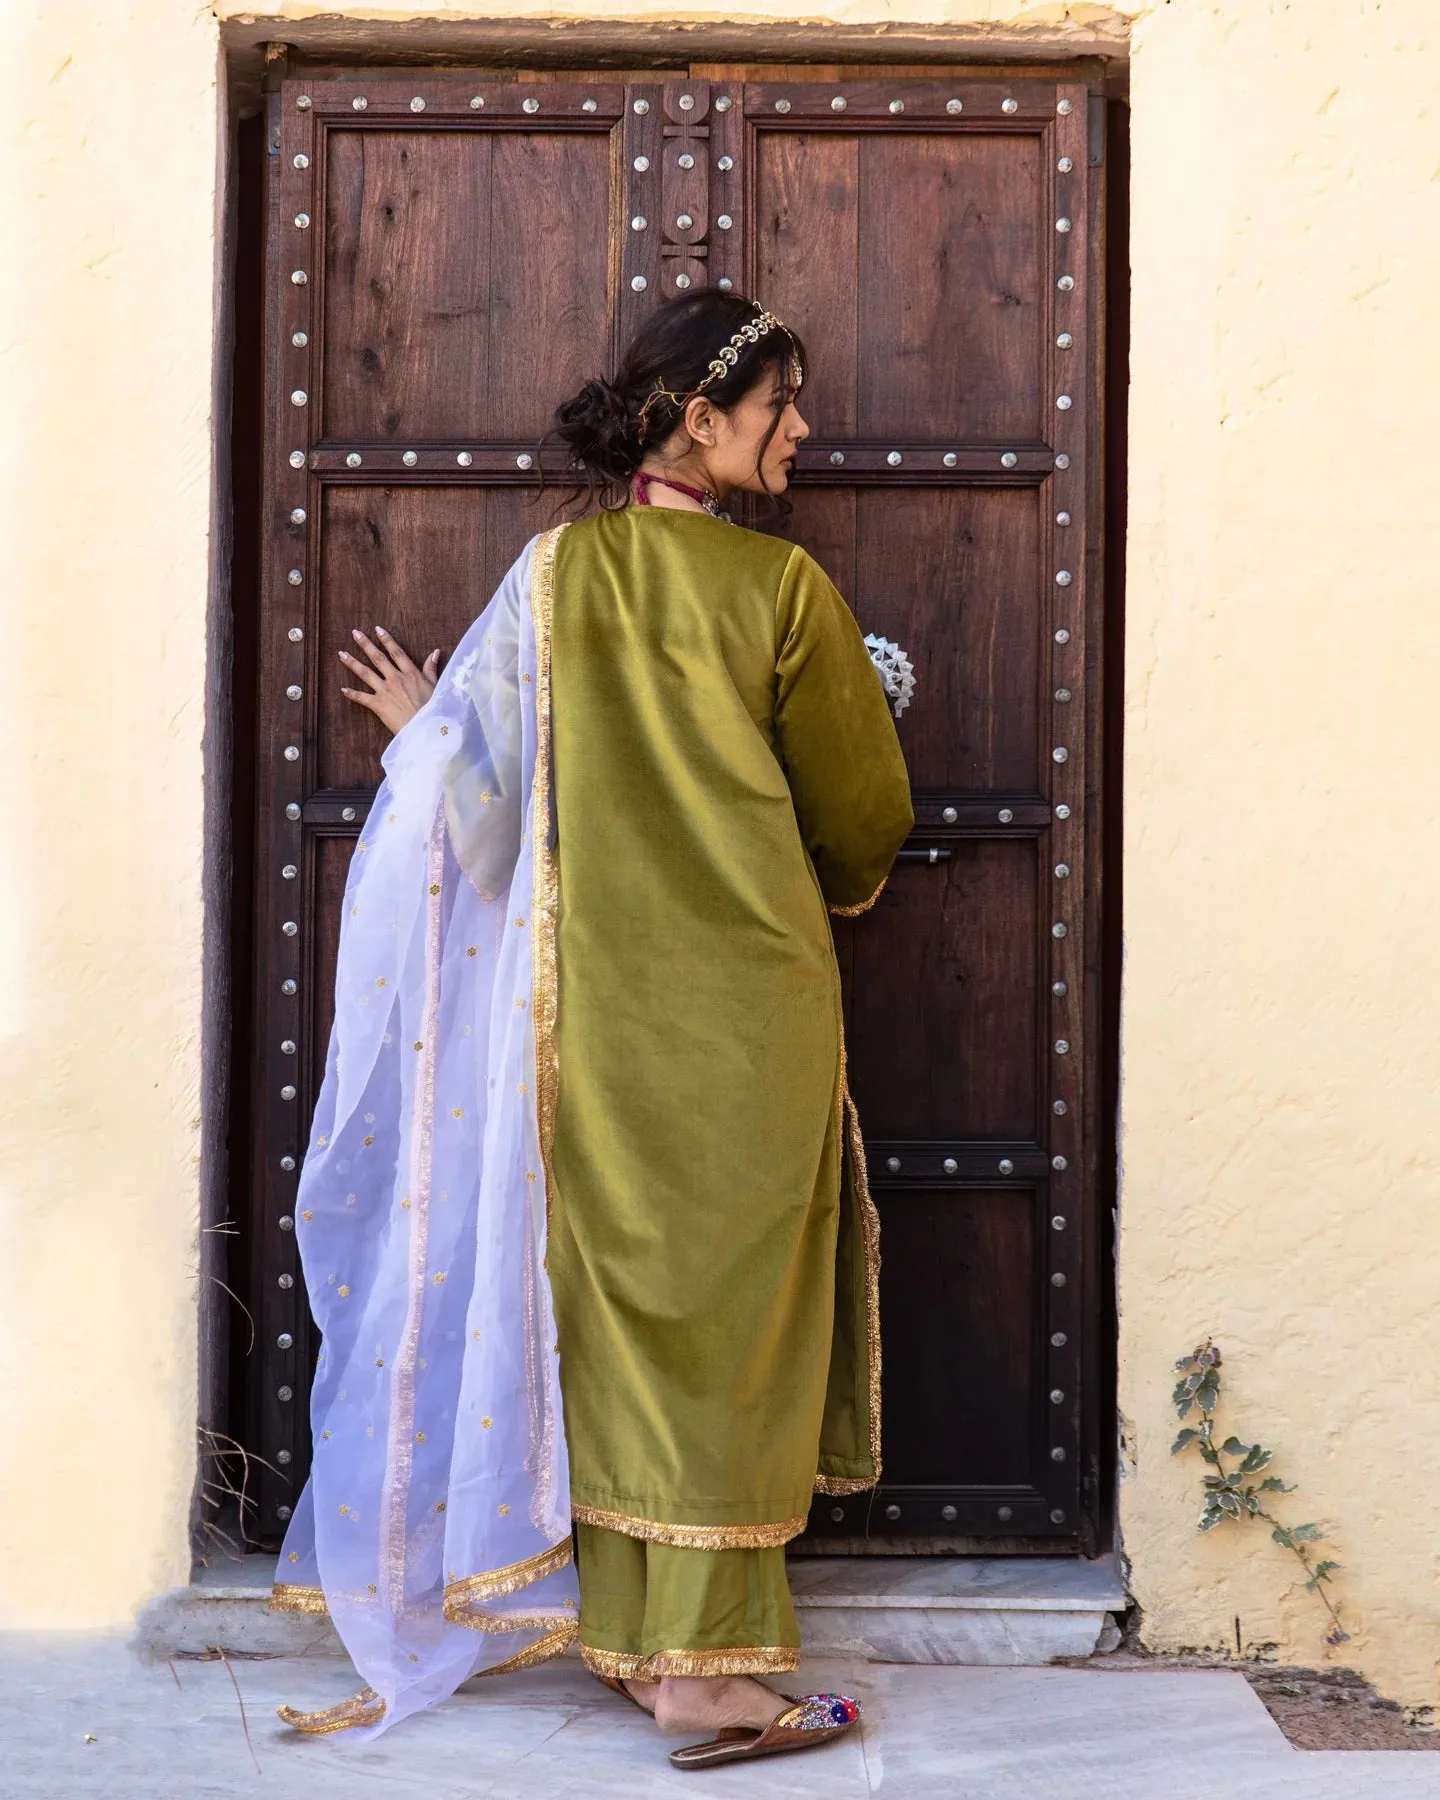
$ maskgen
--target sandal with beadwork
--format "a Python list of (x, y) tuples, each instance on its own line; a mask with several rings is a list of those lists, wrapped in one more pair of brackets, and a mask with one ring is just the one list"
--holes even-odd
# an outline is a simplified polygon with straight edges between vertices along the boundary
[(746, 1727), (725, 1727), (712, 1740), (672, 1751), (669, 1759), (676, 1768), (697, 1769), (782, 1752), (815, 1748), (848, 1732), (860, 1719), (861, 1707), (852, 1697), (822, 1692), (797, 1698), (782, 1695), (792, 1704), (762, 1731)]

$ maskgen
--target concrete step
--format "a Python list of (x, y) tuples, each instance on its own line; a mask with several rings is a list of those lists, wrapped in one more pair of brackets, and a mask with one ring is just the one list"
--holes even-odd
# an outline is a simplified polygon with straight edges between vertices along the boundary
[[(955, 1665), (1037, 1665), (1114, 1648), (1120, 1638), (1115, 1618), (1129, 1603), (1112, 1561), (1064, 1558), (834, 1557), (793, 1557), (788, 1566), (806, 1654), (855, 1656), (878, 1662)], [(136, 1649), (150, 1659), (220, 1650), (239, 1655), (340, 1657), (344, 1650), (328, 1619), (270, 1611), (267, 1600), (277, 1564), (274, 1557), (254, 1555), (200, 1569), (191, 1585), (161, 1596), (137, 1620)]]

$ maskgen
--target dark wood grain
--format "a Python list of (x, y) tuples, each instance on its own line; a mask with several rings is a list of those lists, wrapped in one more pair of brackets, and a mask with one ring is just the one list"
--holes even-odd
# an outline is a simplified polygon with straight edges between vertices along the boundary
[[(1040, 136), (959, 135), (879, 128), (859, 134), (762, 131), (755, 136), (755, 252), (758, 287), (767, 304), (800, 329), (811, 349), (814, 373), (805, 395), (814, 428), (827, 438), (894, 436), (945, 441), (1031, 440), (1043, 435), (1041, 391), (1047, 243), (1042, 228), (1042, 150)], [(845, 283), (834, 279), (839, 266), (854, 271)]]
[[(611, 152), (608, 134), (528, 131), (417, 132), (348, 130), (330, 133), (326, 206), (324, 429), (329, 438), (346, 440), (536, 438), (547, 428), (556, 398), (576, 389), (595, 370), (598, 345), (608, 358), (612, 301), (606, 221)], [(598, 200), (600, 229), (574, 229)], [(535, 382), (537, 358), (547, 367), (545, 384)]]
[(900, 641), (916, 663), (918, 690), (899, 727), (916, 796), (917, 830), (875, 909), (837, 925), (851, 1074), (884, 1226), (885, 1482), (878, 1494), (817, 1506), (816, 1533), (1093, 1543), (1097, 1338), (1102, 1296), (1097, 1249), (1099, 862), (1105, 795), (1093, 749), (1102, 728), (1099, 348), (1106, 264), (1096, 250), (1099, 184), (1088, 174), (1084, 87), (1052, 73), (729, 68), (635, 79), (340, 70), (280, 93), (278, 155), (268, 158), (261, 593), (256, 643), (252, 1197), (237, 1258), (257, 1336), (248, 1444), (259, 1456), (257, 1534), (273, 1541), (308, 1463), (305, 1398), (314, 1348), (287, 1217), (323, 1063), (345, 872), (384, 744), (378, 724), (338, 695), (350, 627), (384, 624), (416, 653), (453, 646), (552, 505), (532, 505), (525, 456), (558, 401), (600, 370), (666, 291), (724, 274), (797, 325), (811, 350), (802, 406), (820, 442), (803, 459), (785, 532), (819, 557), (867, 630)]
[(886, 1488), (916, 1485), (1042, 1487), (1045, 1475), (1037, 1449), (1037, 1378), (1042, 1372), (1040, 1349), (1042, 1259), (1035, 1190), (1019, 1187), (1001, 1190), (951, 1189), (880, 1195), (881, 1227), (886, 1249), (881, 1271), (885, 1332), (884, 1402), (887, 1428)]
[(360, 685), (337, 660), (340, 649), (360, 654), (350, 635), (357, 626), (373, 637), (375, 625), (383, 625), (418, 661), (437, 647), (448, 656), (543, 519), (532, 494), (520, 488), (361, 486), (327, 486), (323, 496), (321, 578), (313, 634), (317, 660), (314, 693), (315, 788), (358, 788), (376, 782), (385, 733), (373, 715), (343, 698), (340, 688)]
[(899, 865), (876, 906), (853, 930), (849, 1069), (866, 1134), (875, 1139), (925, 1139), (961, 1142), (989, 1137), (1035, 1142), (1041, 1133), (1035, 1047), (1037, 986), (1036, 840), (979, 841), (931, 835), (950, 852), (948, 862)]

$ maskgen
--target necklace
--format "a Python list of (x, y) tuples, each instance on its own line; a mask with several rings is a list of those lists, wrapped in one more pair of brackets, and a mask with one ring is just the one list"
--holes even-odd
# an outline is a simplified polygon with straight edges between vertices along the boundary
[(634, 478), (637, 505), (650, 506), (649, 491), (651, 485), (658, 484), (683, 494), (699, 503), (707, 514), (713, 517), (720, 517), (719, 504), (714, 495), (708, 492), (671, 479), (637, 469)]

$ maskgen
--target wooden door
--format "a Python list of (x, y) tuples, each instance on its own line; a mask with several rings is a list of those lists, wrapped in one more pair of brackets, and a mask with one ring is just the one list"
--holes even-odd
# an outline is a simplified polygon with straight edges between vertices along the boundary
[(1098, 260), (1090, 224), (1085, 87), (1053, 79), (838, 72), (833, 80), (722, 69), (640, 77), (356, 71), (283, 81), (274, 99), (268, 196), (253, 1107), (249, 1307), (258, 1337), (245, 1439), (257, 1459), (255, 1534), (278, 1536), (308, 1464), (307, 1390), (315, 1349), (292, 1232), (297, 1166), (323, 1068), (344, 871), (378, 771), (379, 726), (340, 699), (337, 655), (352, 624), (384, 623), (416, 651), (453, 645), (528, 537), (553, 516), (535, 494), (537, 443), (554, 405), (602, 367), (655, 300), (713, 280), (745, 289), (798, 326), (813, 354), (804, 403), (815, 429), (797, 472), (793, 531), (834, 575), (865, 628), (899, 640), (916, 660), (918, 692), (900, 727), (915, 788), (917, 829), (879, 906), (837, 934), (846, 978), (850, 1065), (884, 1231), (885, 1483), (876, 1495), (817, 1503), (811, 1530), (844, 1539), (1076, 1538), (1085, 1531), (1094, 1323), (1094, 982), (1097, 806), (1088, 779), (1098, 718), (1095, 658)]

